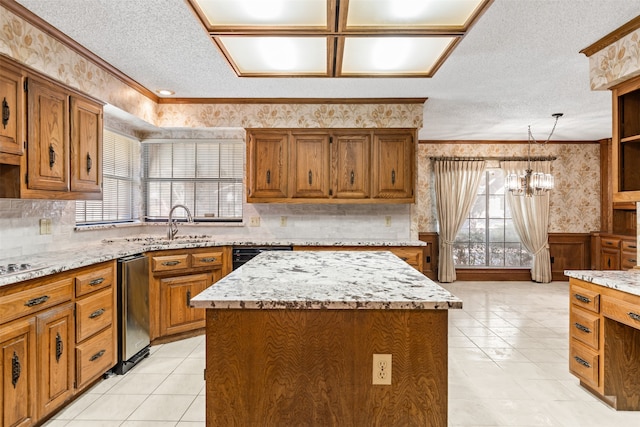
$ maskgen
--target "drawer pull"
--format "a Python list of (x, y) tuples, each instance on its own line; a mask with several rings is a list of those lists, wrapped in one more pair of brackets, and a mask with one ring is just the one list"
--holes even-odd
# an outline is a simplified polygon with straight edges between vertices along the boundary
[(63, 352), (63, 342), (61, 337), (59, 333), (57, 333), (56, 336), (56, 362), (59, 362)]
[(2, 103), (2, 125), (5, 130), (9, 122), (10, 114), (10, 108), (8, 103), (6, 99), (6, 97), (4, 97)]
[(391, 184), (394, 185), (395, 185), (396, 179), (396, 173), (394, 169), (392, 169), (391, 176)]
[(632, 249), (636, 249), (638, 247), (635, 245), (629, 245), (628, 247)]
[(578, 294), (574, 294), (574, 297), (578, 300), (584, 303), (590, 303), (591, 301), (591, 299), (582, 295)]
[(353, 169), (350, 174), (350, 183), (353, 187), (355, 180), (355, 175)]
[(92, 356), (90, 357), (89, 361), (93, 362), (101, 357), (105, 354), (106, 350), (103, 349), (101, 350)]
[(627, 313), (630, 318), (636, 321), (640, 321), (640, 315), (636, 313), (632, 312), (629, 312)]
[(574, 359), (580, 364), (588, 368), (591, 368), (591, 366), (587, 361), (583, 359), (578, 356), (574, 356)]
[(46, 295), (39, 297), (26, 301), (24, 305), (28, 307), (32, 307), (43, 303), (47, 301), (50, 297)]
[(401, 257), (401, 260), (406, 261), (408, 260), (408, 257)]
[(91, 319), (93, 319), (102, 315), (103, 313), (104, 315), (105, 309), (103, 308), (101, 308), (91, 313), (88, 317)]
[(576, 328), (586, 333), (591, 333), (591, 329), (577, 322), (574, 325)]
[(16, 352), (14, 350), (11, 362), (12, 364), (12, 384), (14, 388), (15, 389), (21, 373), (21, 367), (19, 358)]
[(52, 144), (50, 144), (49, 149), (49, 165), (52, 169), (56, 161), (56, 153), (54, 148)]
[(102, 277), (98, 278), (97, 278), (89, 282), (89, 286), (95, 286), (100, 284), (104, 282), (106, 280)]
[(208, 258), (204, 258), (200, 259), (200, 262), (202, 262), (206, 263), (215, 262), (217, 258), (215, 257), (206, 257)]
[(636, 259), (630, 259), (632, 258), (626, 260), (629, 262), (634, 263), (636, 262)]
[(269, 184), (271, 183), (271, 172), (272, 171), (268, 170), (266, 172), (266, 183)]
[(168, 261), (162, 262), (162, 265), (165, 266), (175, 266), (181, 263), (182, 262), (177, 260), (175, 261)]
[(190, 307), (191, 293), (190, 289), (189, 291), (188, 289), (186, 292), (186, 306), (189, 307)]

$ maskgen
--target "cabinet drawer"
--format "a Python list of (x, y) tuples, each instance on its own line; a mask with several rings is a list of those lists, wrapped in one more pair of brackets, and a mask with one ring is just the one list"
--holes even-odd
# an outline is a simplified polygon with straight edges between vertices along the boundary
[(620, 239), (616, 238), (603, 238), (605, 237), (601, 238), (601, 245), (602, 247), (615, 248), (619, 248), (620, 246)]
[(602, 305), (602, 314), (607, 317), (632, 327), (636, 329), (640, 329), (640, 301), (636, 304), (632, 303), (608, 296), (603, 296)]
[(571, 289), (570, 299), (572, 304), (576, 305), (596, 313), (599, 313), (600, 307), (600, 294), (597, 292), (583, 288), (573, 285)]
[(73, 295), (72, 278), (68, 278), (45, 284), (31, 288), (8, 293), (0, 297), (0, 323), (27, 315), (35, 313), (46, 308), (51, 307), (63, 302), (70, 301)]
[(621, 244), (622, 248), (622, 251), (625, 251), (633, 253), (637, 253), (637, 243), (634, 239), (633, 241), (629, 240), (623, 240)]
[(633, 269), (637, 264), (637, 254), (634, 252), (627, 252), (623, 251), (621, 254), (621, 268), (626, 270), (627, 269)]
[(110, 266), (99, 269), (90, 271), (76, 276), (75, 281), (75, 291), (77, 297), (84, 295), (97, 290), (112, 286), (114, 277), (113, 276), (113, 268)]
[(571, 340), (570, 347), (570, 355), (569, 366), (570, 372), (578, 377), (583, 382), (595, 388), (597, 388), (599, 384), (599, 355), (595, 352), (585, 347), (573, 340)]
[(81, 388), (88, 383), (112, 367), (115, 363), (115, 358), (112, 326), (81, 344), (76, 346), (76, 374), (77, 388)]
[(152, 269), (155, 273), (155, 271), (165, 271), (178, 270), (182, 269), (189, 268), (189, 254), (178, 254), (180, 255), (156, 256), (152, 257)]
[(216, 252), (198, 253), (191, 255), (192, 267), (200, 267), (215, 266), (222, 265), (222, 260), (223, 254), (220, 250)]
[(570, 315), (570, 336), (571, 338), (582, 342), (595, 350), (599, 350), (599, 326), (600, 320), (599, 316), (576, 307), (572, 307)]
[(420, 265), (422, 254), (422, 250), (413, 248), (391, 248), (390, 251), (403, 260), (412, 266), (416, 266)]
[(110, 288), (100, 292), (89, 296), (76, 302), (76, 341), (79, 342), (83, 341), (92, 335), (112, 324), (114, 314), (113, 299), (113, 290)]

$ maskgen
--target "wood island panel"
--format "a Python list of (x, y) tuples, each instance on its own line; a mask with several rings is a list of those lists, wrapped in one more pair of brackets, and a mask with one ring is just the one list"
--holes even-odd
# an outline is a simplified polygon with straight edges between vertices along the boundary
[[(248, 425), (373, 426), (402, 425), (447, 426), (447, 310), (233, 310), (207, 310), (206, 420), (208, 426)], [(392, 386), (372, 385), (372, 354), (392, 354)]]

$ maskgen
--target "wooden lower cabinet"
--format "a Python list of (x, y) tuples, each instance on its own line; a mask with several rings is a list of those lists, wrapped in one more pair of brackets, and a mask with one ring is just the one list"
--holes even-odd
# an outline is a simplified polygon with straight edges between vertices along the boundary
[(592, 251), (592, 269), (601, 270), (626, 270), (634, 268), (637, 264), (637, 240), (636, 236), (619, 235), (603, 233), (594, 233), (591, 238), (593, 248)]
[(150, 336), (152, 344), (170, 341), (198, 333), (204, 333), (205, 323), (205, 310), (189, 307), (190, 299), (194, 297), (230, 272), (232, 268), (231, 247), (202, 247), (204, 248), (183, 249), (149, 252), (149, 294)]
[[(2, 426), (28, 426), (40, 423), (98, 379), (115, 364), (116, 345), (115, 300), (115, 261), (104, 263), (6, 286), (0, 287), (0, 360), (2, 368), (0, 400), (2, 412)], [(92, 338), (81, 341), (87, 335), (101, 337), (99, 347), (105, 350), (96, 358), (101, 360), (92, 370), (85, 369), (83, 354), (77, 350), (87, 347)], [(86, 301), (93, 301), (91, 313), (76, 309)], [(81, 296), (85, 283), (98, 288)], [(90, 335), (97, 327), (90, 323), (99, 318), (98, 334)]]

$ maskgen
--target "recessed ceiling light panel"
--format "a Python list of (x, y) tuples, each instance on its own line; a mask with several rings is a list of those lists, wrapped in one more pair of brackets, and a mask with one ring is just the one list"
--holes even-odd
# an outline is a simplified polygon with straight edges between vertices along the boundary
[(455, 37), (390, 37), (345, 37), (341, 76), (358, 75), (404, 75), (425, 76), (429, 74), (456, 39)]

